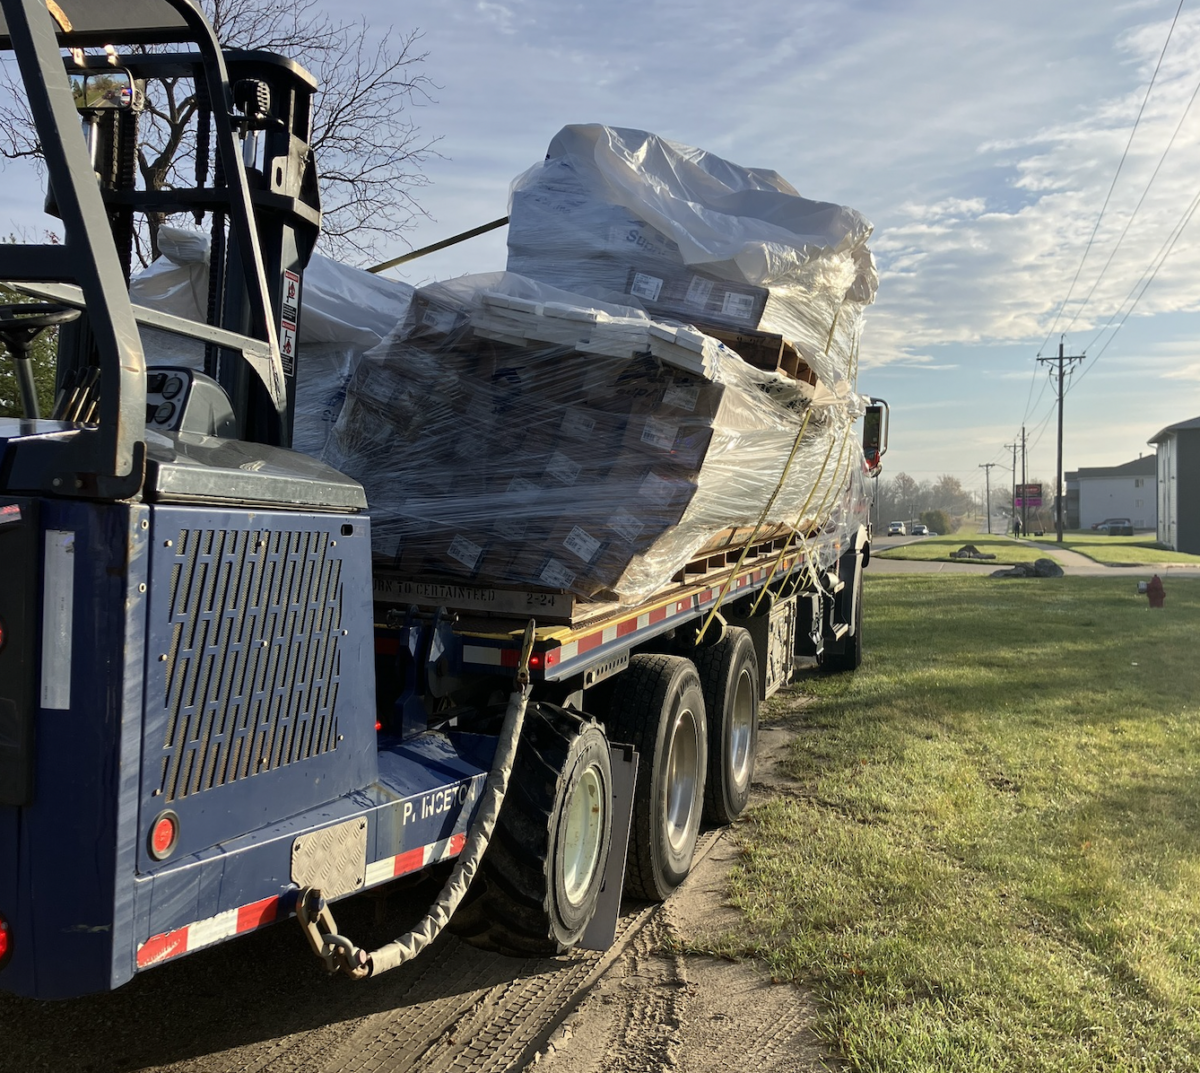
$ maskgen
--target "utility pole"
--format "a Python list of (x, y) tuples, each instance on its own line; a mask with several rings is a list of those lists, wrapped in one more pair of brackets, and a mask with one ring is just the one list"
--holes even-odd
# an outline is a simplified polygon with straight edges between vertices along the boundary
[(1012, 450), (1012, 467), (1011, 490), (1012, 500), (1010, 504), (1011, 510), (1011, 517), (1015, 522), (1016, 516), (1016, 455), (1018, 444), (1014, 442), (1015, 443), (1003, 445), (1006, 449)]
[(990, 469), (997, 464), (991, 462), (984, 464), (980, 464), (979, 468), (985, 468), (985, 482), (987, 499), (986, 502), (987, 532), (991, 536), (990, 491)]
[(1064, 343), (1060, 340), (1058, 357), (1036, 358), (1039, 363), (1057, 362), (1057, 384), (1056, 388), (1058, 408), (1057, 451), (1057, 465), (1055, 490), (1056, 506), (1056, 523), (1057, 543), (1063, 543), (1063, 497), (1062, 493), (1063, 483), (1063, 413), (1064, 391), (1064, 363), (1068, 362), (1072, 363), (1083, 361), (1085, 356), (1064, 356)]
[(1026, 490), (1027, 478), (1026, 430), (1023, 424), (1021, 431), (1021, 468), (1022, 482), (1021, 510), (1022, 534), (1028, 536), (1027, 510), (1028, 508)]

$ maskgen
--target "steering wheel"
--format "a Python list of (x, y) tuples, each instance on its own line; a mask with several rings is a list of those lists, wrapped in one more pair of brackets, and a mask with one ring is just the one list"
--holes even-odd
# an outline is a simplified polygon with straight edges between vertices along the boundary
[(53, 303), (34, 303), (0, 305), (0, 341), (6, 345), (12, 357), (21, 394), (23, 411), (27, 418), (38, 418), (36, 389), (31, 362), (32, 347), (35, 338), (43, 330), (75, 320), (80, 316), (81, 309)]

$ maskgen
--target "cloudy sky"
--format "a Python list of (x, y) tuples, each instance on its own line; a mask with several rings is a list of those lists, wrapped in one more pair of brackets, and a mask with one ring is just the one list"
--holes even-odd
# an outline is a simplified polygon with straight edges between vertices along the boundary
[[(1200, 0), (1176, 0), (1137, 0), (1127, 3), (947, 0), (737, 0), (641, 0), (409, 0), (343, 0), (336, 13), (403, 30), (419, 27), (436, 98), (415, 114), (425, 132), (442, 136), (421, 200), (429, 215), (381, 255), (396, 255), (506, 214), (510, 180), (542, 157), (552, 136), (567, 123), (595, 122), (640, 128), (784, 175), (804, 196), (851, 205), (872, 220), (881, 283), (865, 332), (859, 390), (886, 398), (893, 408), (888, 470), (931, 480), (947, 472), (982, 490), (984, 462), (1011, 465), (1010, 445), (1028, 427), (1031, 476), (1052, 478), (1055, 462), (1054, 393), (1036, 356), (1055, 354), (1064, 332), (1066, 354), (1086, 354), (1068, 386), (1064, 467), (1112, 465), (1136, 458), (1159, 428), (1200, 415), (1200, 220), (1183, 227), (1200, 189), (1200, 103), (1187, 110), (1200, 82)], [(415, 282), (504, 266), (503, 230), (409, 265), (401, 277)]]

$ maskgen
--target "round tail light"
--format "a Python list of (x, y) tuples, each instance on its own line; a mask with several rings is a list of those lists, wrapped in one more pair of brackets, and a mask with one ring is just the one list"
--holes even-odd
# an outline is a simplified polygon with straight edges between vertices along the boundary
[(156, 818), (151, 829), (148, 841), (148, 849), (151, 857), (157, 860), (164, 860), (173, 852), (178, 842), (179, 822), (177, 814), (170, 810), (165, 810)]
[(4, 967), (12, 955), (13, 943), (12, 935), (7, 921), (1, 913), (0, 915), (0, 970)]

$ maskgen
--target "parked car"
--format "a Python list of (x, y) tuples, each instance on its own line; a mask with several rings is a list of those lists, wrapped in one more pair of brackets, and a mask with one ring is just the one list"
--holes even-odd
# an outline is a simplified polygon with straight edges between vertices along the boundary
[(889, 523), (887, 532), (887, 536), (906, 535), (906, 526), (904, 522), (898, 521), (894, 521)]
[(1134, 535), (1134, 531), (1131, 519), (1127, 518), (1109, 518), (1097, 524), (1094, 528), (1109, 535), (1123, 535), (1130, 536)]
[(922, 524), (914, 524), (912, 531), (912, 535), (917, 536), (926, 536), (931, 535), (927, 527)]

